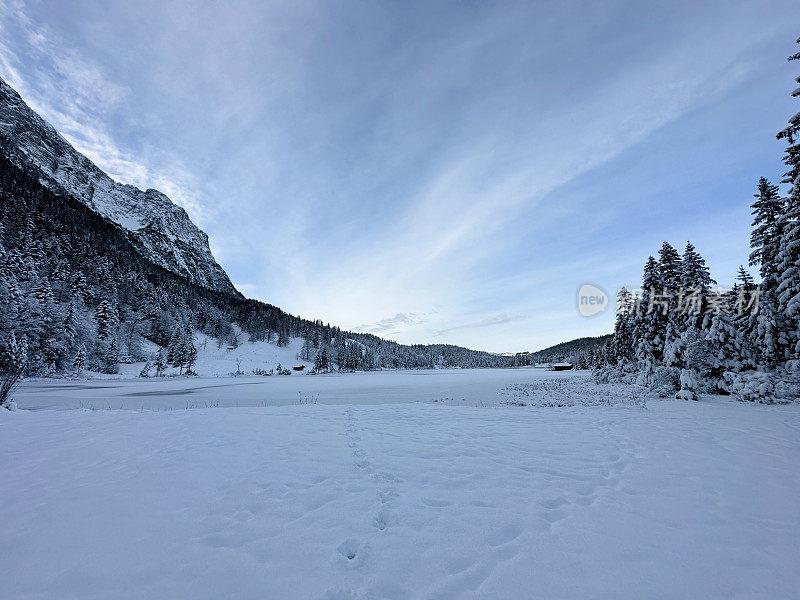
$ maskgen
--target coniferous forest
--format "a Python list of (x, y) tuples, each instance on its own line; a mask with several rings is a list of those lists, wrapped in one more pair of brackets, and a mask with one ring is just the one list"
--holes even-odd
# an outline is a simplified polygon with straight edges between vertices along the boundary
[[(759, 178), (752, 204), (753, 219), (748, 264), (758, 269), (761, 283), (756, 283), (744, 266), (740, 267), (736, 283), (729, 289), (719, 288), (698, 250), (688, 241), (682, 253), (666, 241), (645, 263), (641, 288), (636, 290), (621, 289), (618, 294), (614, 337), (605, 345), (603, 365), (596, 374), (600, 381), (622, 380), (647, 386), (663, 395), (676, 394), (678, 398), (695, 399), (699, 393), (732, 394), (747, 400), (765, 402), (787, 401), (798, 396), (800, 337), (800, 112), (790, 118), (787, 126), (776, 135), (785, 142), (783, 188), (764, 177)], [(788, 61), (800, 61), (800, 51), (788, 57)], [(792, 92), (794, 98), (800, 97), (799, 87)]]

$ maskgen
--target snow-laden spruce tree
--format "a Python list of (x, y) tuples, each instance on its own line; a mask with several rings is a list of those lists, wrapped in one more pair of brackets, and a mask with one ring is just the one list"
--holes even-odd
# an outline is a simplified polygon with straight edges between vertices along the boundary
[[(790, 118), (787, 127), (777, 134), (777, 138), (785, 140), (788, 144), (783, 160), (788, 168), (782, 181), (789, 186), (782, 213), (776, 224), (780, 237), (774, 270), (777, 275), (777, 300), (778, 308), (790, 321), (788, 334), (794, 346), (793, 350), (796, 354), (800, 349), (797, 345), (800, 338), (797, 329), (797, 320), (800, 315), (800, 111)], [(800, 60), (800, 51), (789, 57), (789, 61)], [(800, 96), (800, 87), (791, 92), (794, 97)], [(800, 84), (800, 76), (795, 79)]]
[(183, 335), (181, 327), (176, 326), (173, 331), (168, 343), (165, 356), (166, 365), (176, 365), (176, 361), (180, 362), (182, 358), (180, 355), (182, 348)]
[(119, 352), (116, 338), (111, 338), (110, 341), (105, 348), (102, 356), (101, 367), (102, 372), (109, 374), (113, 374), (118, 373), (119, 368)]
[(198, 354), (197, 348), (194, 344), (194, 327), (191, 318), (190, 318), (185, 326), (182, 344), (182, 353), (184, 357), (184, 365), (186, 368), (186, 374), (193, 374), (193, 368), (197, 360)]
[(160, 377), (164, 376), (167, 366), (166, 354), (163, 348), (159, 348), (156, 356), (155, 363), (156, 376)]
[(773, 291), (778, 283), (779, 274), (776, 260), (779, 253), (782, 234), (781, 229), (783, 222), (781, 218), (785, 211), (785, 201), (779, 196), (778, 187), (762, 176), (758, 183), (758, 193), (753, 196), (757, 199), (752, 205), (753, 222), (750, 243), (752, 251), (749, 257), (750, 265), (758, 265), (762, 281), (761, 286), (763, 291)]
[(736, 327), (731, 317), (723, 310), (712, 316), (710, 328), (706, 331), (706, 340), (708, 347), (708, 354), (704, 362), (705, 376), (717, 380), (726, 372), (738, 372), (756, 367), (751, 346), (749, 342), (745, 337)]
[(672, 245), (665, 241), (659, 250), (658, 269), (659, 278), (661, 286), (661, 291), (665, 291), (669, 293), (674, 293), (678, 292), (682, 284), (683, 274), (683, 269), (681, 256), (678, 252)]
[(98, 340), (106, 340), (116, 334), (116, 329), (119, 323), (119, 318), (117, 310), (113, 303), (108, 299), (103, 299), (98, 305), (95, 311), (95, 320), (97, 324), (97, 334)]
[(763, 292), (759, 302), (759, 308), (753, 320), (753, 325), (750, 331), (750, 338), (754, 346), (758, 363), (764, 368), (769, 370), (774, 369), (786, 363), (791, 357), (792, 352), (788, 321), (784, 314), (777, 307), (773, 297), (774, 291)]
[(73, 360), (72, 365), (74, 370), (75, 376), (80, 377), (86, 365), (86, 361), (87, 357), (86, 347), (82, 344), (79, 348)]
[(635, 308), (633, 324), (634, 357), (641, 363), (653, 363), (660, 359), (663, 346), (663, 331), (665, 327), (664, 315), (655, 307), (655, 299), (660, 283), (658, 264), (654, 256), (650, 256), (645, 264), (642, 282), (642, 291)]
[(691, 242), (687, 241), (681, 263), (681, 288), (682, 306), (679, 307), (683, 313), (687, 325), (703, 328), (709, 323), (704, 319), (710, 287), (717, 283), (712, 277), (703, 257), (699, 253)]
[(317, 354), (315, 358), (315, 362), (314, 371), (318, 373), (323, 373), (329, 371), (329, 361), (328, 352), (324, 346)]
[(634, 354), (634, 302), (631, 292), (623, 286), (618, 293), (617, 298), (617, 311), (614, 332), (611, 344), (614, 365), (624, 365), (629, 363), (633, 360)]

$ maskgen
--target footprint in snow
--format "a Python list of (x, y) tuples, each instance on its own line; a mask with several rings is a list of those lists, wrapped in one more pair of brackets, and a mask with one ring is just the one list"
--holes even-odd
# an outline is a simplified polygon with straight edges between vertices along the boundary
[(348, 538), (337, 547), (340, 562), (348, 567), (355, 568), (363, 564), (366, 556), (368, 553), (369, 547), (360, 543), (356, 538)]
[(385, 530), (388, 525), (386, 512), (384, 510), (380, 510), (376, 515), (373, 521), (374, 527), (381, 531)]
[(388, 489), (390, 490), (378, 490), (377, 495), (379, 500), (382, 504), (386, 504), (399, 495), (395, 490)]

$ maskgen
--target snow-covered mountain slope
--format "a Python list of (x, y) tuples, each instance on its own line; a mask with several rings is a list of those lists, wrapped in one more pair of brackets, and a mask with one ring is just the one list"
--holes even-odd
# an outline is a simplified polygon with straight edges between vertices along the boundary
[(143, 190), (116, 182), (68, 143), (53, 127), (27, 106), (18, 93), (0, 78), (0, 149), (14, 164), (26, 170), (33, 170), (45, 185), (56, 191), (71, 195), (95, 211), (128, 231), (133, 242), (147, 259), (206, 288), (227, 292), (236, 292), (227, 275), (211, 254), (207, 235), (194, 224), (183, 209), (172, 202), (165, 194), (153, 189)]
[[(270, 371), (280, 364), (285, 368), (303, 365), (309, 372), (314, 366), (313, 361), (306, 361), (299, 358), (304, 342), (303, 338), (291, 338), (288, 346), (280, 347), (274, 342), (261, 341), (251, 342), (247, 333), (241, 333), (241, 343), (237, 348), (229, 350), (227, 344), (219, 344), (218, 340), (198, 331), (194, 335), (194, 344), (198, 352), (197, 359), (193, 369), (199, 376), (222, 377), (235, 374), (238, 369), (241, 374), (251, 375), (255, 369)], [(137, 377), (145, 363), (139, 362), (131, 364), (119, 364), (119, 374), (111, 375), (96, 373), (84, 373), (94, 378), (111, 379)], [(154, 359), (158, 351), (158, 346), (145, 340), (145, 352)], [(176, 367), (169, 367), (165, 375), (177, 375), (179, 371)]]

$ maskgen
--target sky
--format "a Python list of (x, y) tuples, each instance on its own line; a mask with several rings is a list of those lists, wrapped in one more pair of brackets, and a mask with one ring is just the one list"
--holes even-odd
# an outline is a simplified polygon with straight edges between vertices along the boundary
[(91, 0), (24, 2), (0, 0), (0, 75), (77, 148), (118, 181), (163, 190), (209, 234), (212, 251), (240, 291), (294, 314), (408, 343), (449, 343), (496, 352), (535, 350), (573, 338), (611, 332), (614, 307), (588, 319), (577, 311), (577, 289), (588, 282), (614, 296), (621, 285), (638, 286), (644, 261), (666, 240), (682, 250), (688, 239), (702, 252), (720, 285), (731, 285), (739, 265), (747, 262), (751, 200), (759, 176), (780, 180), (783, 147), (774, 135), (798, 108), (790, 96), (798, 69), (786, 61), (800, 32), (800, 3), (794, 1), (614, 2), (256, 1), (196, 2)]

